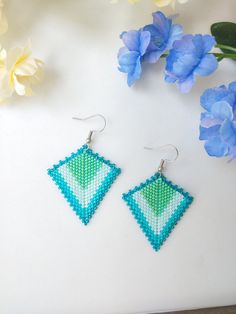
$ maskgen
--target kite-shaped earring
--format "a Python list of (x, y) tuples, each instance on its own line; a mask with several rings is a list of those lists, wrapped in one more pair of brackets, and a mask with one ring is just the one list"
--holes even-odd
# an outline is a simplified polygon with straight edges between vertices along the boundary
[(75, 117), (72, 119), (80, 120), (82, 121), (94, 118), (101, 118), (104, 123), (103, 127), (100, 129), (90, 131), (86, 140), (86, 143), (74, 153), (55, 164), (52, 168), (48, 169), (48, 173), (77, 215), (85, 225), (87, 225), (107, 192), (121, 171), (116, 165), (93, 151), (90, 147), (93, 136), (96, 133), (100, 133), (106, 128), (106, 120), (104, 116), (100, 114), (96, 114), (85, 118), (79, 118)]
[[(191, 196), (180, 187), (174, 184), (163, 175), (163, 171), (167, 163), (176, 160), (179, 154), (178, 149), (174, 146), (170, 144), (158, 148), (172, 148), (176, 155), (170, 159), (162, 159), (158, 168), (158, 171), (144, 182), (130, 190), (127, 194), (123, 194), (123, 198), (126, 202), (135, 218), (155, 251), (159, 250), (162, 245), (193, 200), (193, 197)], [(151, 147), (145, 147), (146, 149), (153, 150)]]

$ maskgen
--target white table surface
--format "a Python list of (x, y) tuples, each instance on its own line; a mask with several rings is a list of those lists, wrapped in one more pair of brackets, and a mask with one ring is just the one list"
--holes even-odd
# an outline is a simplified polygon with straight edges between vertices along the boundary
[[(236, 304), (236, 197), (236, 161), (229, 164), (223, 159), (209, 158), (203, 148), (203, 143), (198, 140), (199, 115), (201, 111), (199, 101), (200, 93), (207, 88), (235, 80), (235, 63), (223, 60), (213, 77), (199, 79), (189, 95), (180, 94), (174, 86), (166, 84), (163, 80), (163, 61), (154, 66), (147, 66), (143, 74), (143, 79), (130, 89), (126, 85), (125, 76), (117, 71), (116, 53), (121, 44), (119, 33), (151, 22), (151, 13), (157, 9), (151, 1), (145, 0), (134, 7), (122, 0), (116, 5), (111, 5), (108, 0), (9, 0), (7, 13), (9, 21), (9, 31), (2, 39), (3, 45), (7, 47), (25, 43), (31, 37), (35, 55), (45, 61), (45, 79), (36, 89), (36, 96), (26, 99), (13, 98), (12, 104), (0, 106), (0, 314), (113, 314), (142, 313), (166, 310)], [(87, 227), (83, 226), (47, 175), (46, 168), (82, 146), (91, 125), (70, 120), (73, 115), (86, 115), (100, 112), (108, 118), (108, 125), (104, 133), (96, 139), (93, 148), (122, 168), (122, 173), (105, 198)], [(180, 149), (180, 158), (166, 170), (168, 178), (186, 189), (195, 197), (195, 201), (159, 252), (154, 252), (125, 204), (121, 199), (121, 194), (148, 177), (156, 170), (161, 154), (145, 151), (142, 147), (153, 142), (159, 145), (173, 143)], [(187, 5), (177, 5), (178, 21), (184, 25), (186, 32), (207, 33), (212, 22), (227, 20), (235, 21), (236, 0), (190, 0)], [(163, 11), (169, 14), (174, 14), (170, 8)]]

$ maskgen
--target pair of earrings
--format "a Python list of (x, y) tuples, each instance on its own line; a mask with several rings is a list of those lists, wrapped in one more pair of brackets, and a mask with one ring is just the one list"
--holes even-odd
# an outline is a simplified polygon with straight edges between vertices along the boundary
[[(48, 170), (48, 173), (75, 212), (84, 224), (87, 225), (107, 192), (121, 171), (116, 165), (93, 151), (90, 147), (94, 133), (101, 133), (106, 127), (106, 118), (100, 114), (96, 114), (83, 119), (79, 118), (73, 118), (82, 121), (97, 117), (101, 118), (104, 123), (103, 128), (96, 130), (91, 130), (88, 135), (86, 142), (78, 151), (65, 158)], [(170, 144), (175, 149), (176, 155), (175, 160), (162, 159), (157, 172), (145, 181), (128, 192), (123, 194), (123, 200), (126, 202), (135, 218), (155, 251), (159, 250), (161, 246), (186, 210), (192, 202), (193, 198), (181, 188), (169, 181), (163, 174), (163, 170), (166, 162), (176, 160), (179, 154), (177, 148)], [(151, 149), (149, 146), (145, 148)]]

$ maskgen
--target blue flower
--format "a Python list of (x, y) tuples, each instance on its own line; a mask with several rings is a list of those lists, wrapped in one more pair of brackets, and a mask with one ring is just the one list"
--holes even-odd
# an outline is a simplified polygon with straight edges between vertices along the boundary
[(134, 82), (140, 78), (142, 70), (141, 65), (141, 59), (145, 53), (150, 42), (151, 37), (149, 32), (140, 30), (134, 30), (122, 33), (121, 38), (126, 46), (119, 50), (118, 56), (119, 68), (120, 71), (128, 74), (127, 82), (130, 87)]
[(217, 69), (218, 63), (214, 55), (208, 53), (213, 47), (216, 43), (214, 37), (210, 35), (203, 35), (199, 34), (195, 35), (189, 35), (182, 36), (182, 39), (178, 40), (173, 43), (173, 47), (170, 52), (166, 59), (166, 73), (165, 80), (170, 83), (177, 83), (178, 86), (181, 92), (186, 93), (190, 91), (195, 81), (195, 76), (198, 75), (203, 76), (207, 76), (213, 73)]
[(216, 88), (208, 89), (202, 94), (201, 99), (201, 105), (206, 111), (201, 114), (200, 135), (199, 139), (206, 141), (205, 145), (205, 149), (210, 156), (220, 157), (224, 156), (228, 156), (232, 159), (236, 158), (236, 81), (229, 84), (228, 88), (224, 85)]
[(182, 37), (183, 31), (182, 26), (177, 24), (173, 24), (171, 19), (166, 17), (162, 12), (159, 11), (152, 14), (153, 18), (153, 24), (146, 25), (142, 30), (150, 32), (151, 36), (151, 40), (146, 52), (144, 56), (144, 60), (149, 63), (153, 63), (157, 62), (162, 54), (167, 50), (171, 49), (174, 42)]
[(153, 13), (153, 23), (145, 26), (139, 30), (135, 30), (124, 32), (120, 36), (125, 46), (119, 50), (118, 57), (119, 69), (120, 71), (128, 74), (127, 81), (129, 86), (133, 85), (135, 81), (141, 77), (142, 67), (142, 62), (154, 63), (157, 62), (160, 57), (164, 52), (172, 47), (174, 41), (181, 38), (183, 32), (181, 25), (173, 24), (171, 19), (166, 18), (164, 14), (160, 12), (155, 12), (157, 13)]

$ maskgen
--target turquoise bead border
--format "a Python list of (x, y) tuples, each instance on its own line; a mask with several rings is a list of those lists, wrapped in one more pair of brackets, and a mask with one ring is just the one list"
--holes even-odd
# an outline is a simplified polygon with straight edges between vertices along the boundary
[[(119, 168), (113, 163), (101, 156), (97, 153), (93, 152), (87, 145), (83, 145), (76, 153), (72, 153), (69, 157), (67, 157), (63, 160), (61, 160), (51, 168), (48, 169), (48, 173), (66, 199), (69, 204), (79, 218), (80, 218), (84, 225), (87, 225), (94, 214), (97, 208), (110, 188), (112, 184), (120, 173), (121, 173), (121, 169)], [(86, 208), (82, 207), (79, 201), (73, 193), (68, 184), (64, 180), (58, 170), (61, 166), (65, 164), (74, 158), (85, 152), (92, 156), (109, 166), (111, 170), (107, 175), (102, 183), (91, 200), (89, 204)]]
[[(178, 186), (174, 184), (170, 181), (163, 175), (159, 173), (156, 173), (138, 186), (135, 187), (122, 195), (123, 200), (126, 202), (132, 213), (135, 218), (155, 251), (158, 251), (161, 247), (170, 234), (172, 230), (181, 218), (187, 209), (193, 201), (193, 197), (188, 193)], [(134, 193), (144, 188), (144, 187), (157, 180), (159, 177), (167, 184), (176, 191), (182, 194), (184, 197), (183, 201), (179, 204), (174, 212), (167, 222), (165, 226), (161, 231), (159, 235), (154, 233), (144, 215), (141, 209), (133, 197)]]

